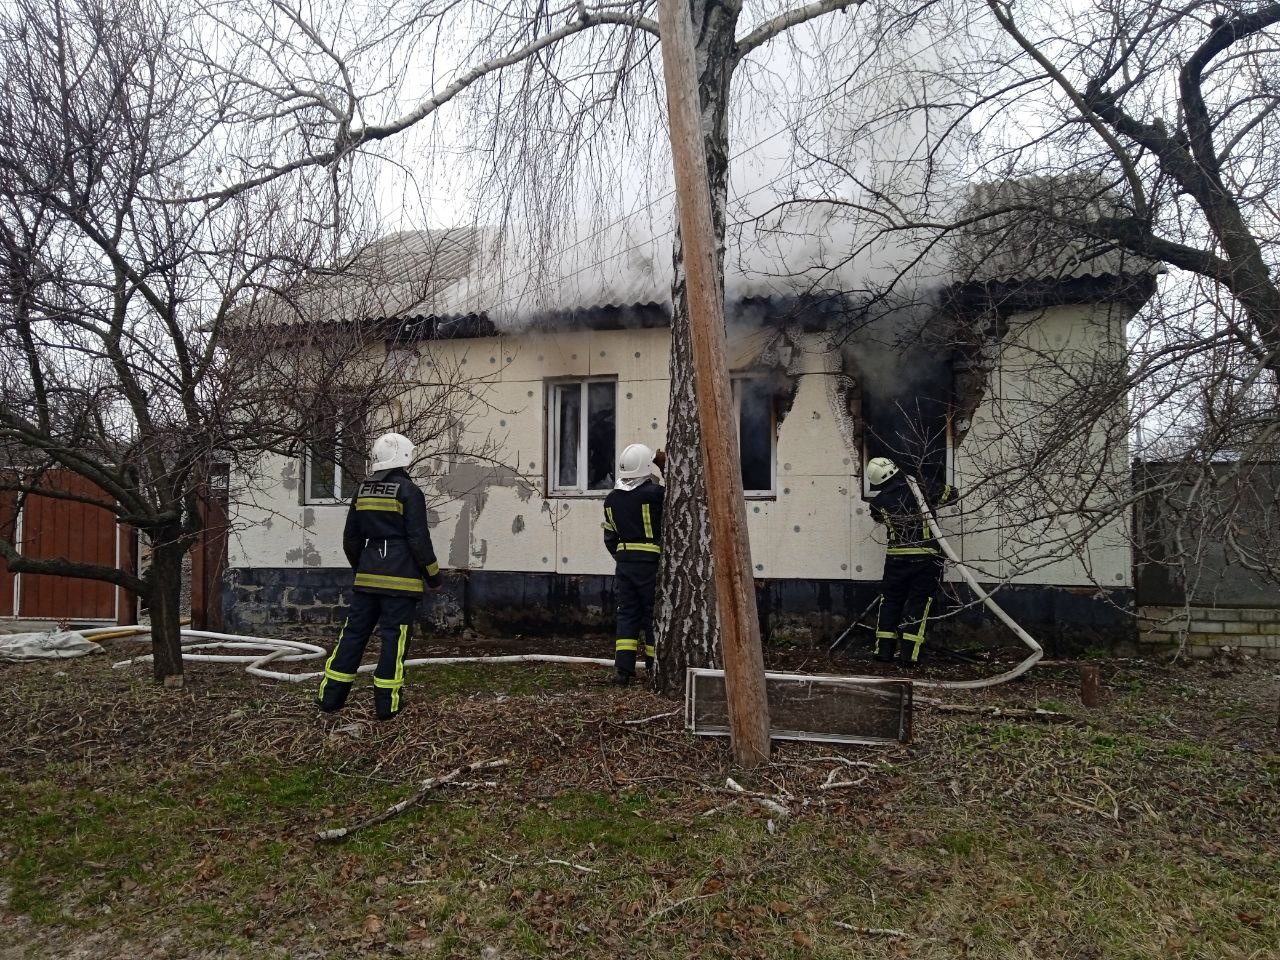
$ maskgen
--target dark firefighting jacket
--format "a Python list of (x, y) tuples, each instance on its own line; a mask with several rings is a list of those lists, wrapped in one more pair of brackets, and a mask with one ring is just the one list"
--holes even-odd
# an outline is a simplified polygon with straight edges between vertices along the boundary
[(617, 488), (608, 494), (604, 506), (605, 519), (603, 525), (605, 546), (616, 560), (659, 562), (663, 504), (665, 491), (662, 485), (651, 479), (631, 490)]
[(354, 588), (359, 591), (394, 595), (423, 594), (425, 583), (435, 589), (442, 580), (430, 537), (424, 496), (402, 467), (376, 473), (361, 484), (348, 512), (343, 539), (344, 553), (355, 571)]
[[(939, 546), (928, 519), (923, 515), (904, 475), (899, 471), (884, 485), (871, 503), (871, 511), (875, 520), (885, 525), (887, 532), (886, 556), (935, 555), (939, 553)], [(935, 497), (925, 485), (921, 484), (922, 491), (933, 508), (955, 500), (955, 494), (951, 486), (944, 486)]]

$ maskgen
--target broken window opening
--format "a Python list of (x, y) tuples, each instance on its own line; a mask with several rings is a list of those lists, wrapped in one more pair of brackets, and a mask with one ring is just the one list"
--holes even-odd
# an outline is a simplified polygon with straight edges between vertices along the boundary
[(862, 433), (862, 473), (863, 499), (874, 496), (866, 476), (866, 464), (875, 457), (887, 457), (907, 473), (923, 481), (929, 490), (940, 490), (947, 485), (955, 486), (955, 439), (953, 404), (949, 396), (943, 397), (921, 394), (913, 396), (878, 395), (864, 390), (861, 395)]
[(615, 378), (594, 378), (581, 380), (552, 382), (548, 387), (549, 431), (548, 481), (549, 493), (557, 495), (595, 495), (607, 493), (614, 485), (616, 454), (616, 402), (617, 384)]
[(775, 492), (777, 424), (777, 413), (772, 378), (764, 376), (733, 378), (732, 384), (735, 418), (738, 430), (740, 461), (744, 494), (748, 496), (773, 496)]

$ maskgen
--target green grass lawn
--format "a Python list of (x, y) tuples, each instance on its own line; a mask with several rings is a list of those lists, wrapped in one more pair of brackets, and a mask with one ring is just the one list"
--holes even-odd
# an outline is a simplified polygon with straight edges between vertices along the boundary
[[(1079, 724), (1043, 724), (918, 711), (915, 744), (893, 750), (781, 744), (769, 768), (733, 773), (725, 743), (687, 737), (677, 715), (637, 726), (622, 723), (675, 708), (647, 692), (613, 690), (593, 671), (548, 666), (436, 668), (410, 676), (411, 711), (393, 725), (374, 725), (366, 690), (340, 720), (322, 719), (309, 707), (310, 689), (255, 681), (231, 670), (192, 665), (187, 690), (167, 693), (99, 661), (3, 669), (10, 686), (0, 730), (0, 957), (790, 957), (1280, 958), (1280, 760), (1275, 751), (1275, 680), (1257, 669), (1223, 677), (1154, 667), (1135, 685), (1132, 667), (1111, 669), (1111, 700)], [(317, 842), (316, 830), (354, 823), (414, 793), (417, 781), (487, 757), (510, 762), (435, 791), (425, 803), (339, 843)], [(1072, 710), (1071, 673), (1049, 671), (1031, 681), (964, 701)], [(783, 802), (786, 817), (724, 790), (726, 776)], [(855, 787), (823, 789), (834, 769), (839, 780), (867, 778)]]

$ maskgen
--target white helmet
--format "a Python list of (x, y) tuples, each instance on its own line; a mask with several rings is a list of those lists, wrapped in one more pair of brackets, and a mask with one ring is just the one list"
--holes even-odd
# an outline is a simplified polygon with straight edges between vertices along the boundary
[(412, 462), (415, 449), (414, 444), (406, 437), (397, 433), (388, 433), (379, 437), (373, 444), (371, 472), (377, 472), (400, 467), (407, 467)]
[(634, 443), (624, 449), (618, 461), (618, 478), (615, 486), (619, 489), (634, 489), (650, 477), (654, 459), (654, 451), (644, 444)]
[(899, 472), (897, 466), (887, 457), (876, 457), (869, 461), (866, 468), (867, 479), (872, 486), (881, 486)]

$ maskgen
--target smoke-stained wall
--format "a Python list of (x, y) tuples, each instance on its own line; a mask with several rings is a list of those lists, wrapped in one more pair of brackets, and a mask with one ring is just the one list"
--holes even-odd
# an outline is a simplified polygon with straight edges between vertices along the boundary
[[(491, 465), (432, 458), (418, 469), (431, 501), (432, 537), (443, 568), (464, 573), (473, 591), (486, 574), (524, 575), (583, 586), (569, 605), (585, 622), (606, 626), (610, 608), (612, 563), (601, 542), (602, 496), (545, 496), (548, 449), (547, 384), (560, 378), (605, 377), (617, 379), (617, 450), (634, 440), (661, 448), (665, 434), (669, 332), (665, 328), (587, 329), (435, 342), (431, 349), (450, 352), (469, 367), (492, 371), (486, 414), (465, 426), (469, 433), (500, 441), (502, 462)], [(1053, 390), (1079, 381), (1071, 372), (1117, 354), (1127, 308), (1059, 307), (1013, 319), (955, 459), (954, 480), (969, 495), (959, 508), (942, 511), (942, 523), (953, 544), (986, 582), (1066, 588), (1082, 596), (1130, 589), (1131, 554), (1125, 522), (1118, 517), (1086, 530), (1082, 521), (1061, 513), (1065, 505), (1120, 493), (1119, 479), (1127, 468), (1127, 448), (1101, 433), (1085, 470), (1078, 451), (1065, 451), (1053, 474), (1034, 487), (1005, 482), (1026, 470), (1047, 412), (1062, 407)], [(749, 499), (747, 509), (754, 572), (761, 582), (804, 584), (814, 603), (832, 603), (826, 583), (850, 604), (881, 576), (884, 540), (862, 497), (856, 418), (842, 404), (841, 384), (852, 374), (847, 347), (826, 331), (805, 332), (793, 326), (774, 329), (753, 346), (736, 335), (730, 349), (742, 373), (764, 373), (791, 386), (778, 400), (774, 493)], [(289, 589), (313, 603), (317, 619), (326, 619), (330, 593), (348, 579), (340, 543), (346, 505), (301, 503), (301, 463), (277, 458), (249, 483), (244, 477), (233, 500), (241, 502), (230, 547), (230, 567), (247, 591), (231, 602), (233, 622), (237, 605), (259, 617), (288, 616)], [(300, 587), (299, 571), (327, 585), (323, 603)], [(1043, 374), (1050, 360), (1064, 373), (1056, 382)], [(503, 604), (518, 603), (504, 587)], [(548, 627), (569, 629), (562, 617)]]

